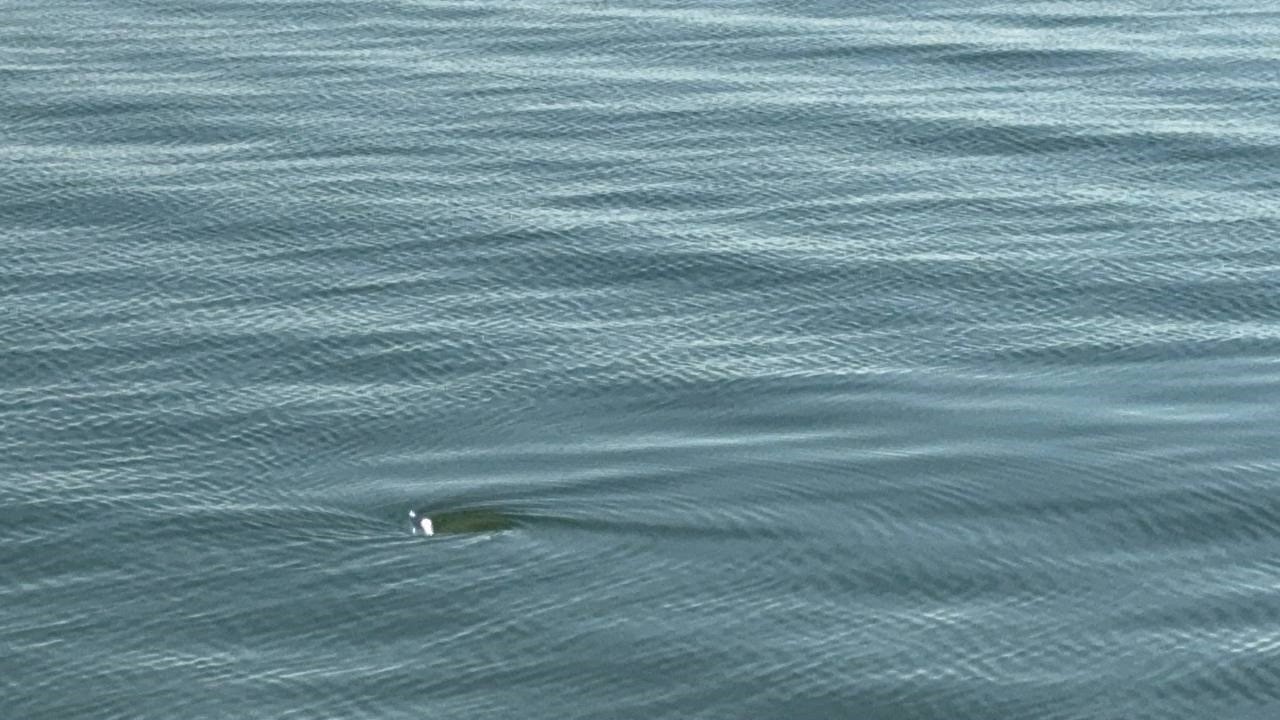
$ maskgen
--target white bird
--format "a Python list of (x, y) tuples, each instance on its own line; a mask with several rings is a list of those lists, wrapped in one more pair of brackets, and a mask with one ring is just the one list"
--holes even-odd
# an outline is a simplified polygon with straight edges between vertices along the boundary
[(416, 511), (410, 509), (409, 516), (414, 522), (414, 533), (420, 532), (426, 536), (431, 536), (435, 534), (434, 525), (430, 517), (424, 516), (419, 517)]

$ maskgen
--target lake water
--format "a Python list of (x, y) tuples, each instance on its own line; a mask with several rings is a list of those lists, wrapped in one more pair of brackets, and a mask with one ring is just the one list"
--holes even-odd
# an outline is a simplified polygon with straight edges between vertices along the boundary
[[(471, 1), (0, 0), (0, 717), (24, 720), (87, 718), (691, 718), (925, 720), (1271, 720), (1280, 710), (1280, 8), (1245, 0), (1001, 2), (547, 0)], [(516, 522), (505, 532), (413, 537), (407, 510), (493, 509)]]

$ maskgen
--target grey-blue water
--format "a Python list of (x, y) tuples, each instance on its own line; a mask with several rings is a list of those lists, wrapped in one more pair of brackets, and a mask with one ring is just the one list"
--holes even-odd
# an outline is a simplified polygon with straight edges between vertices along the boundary
[[(0, 719), (173, 718), (585, 718), (959, 720), (1270, 720), (1280, 716), (1280, 7), (1256, 0), (1023, 2), (456, 0), (0, 0)], [(412, 509), (497, 511), (515, 524), (505, 531), (413, 537), (407, 511)]]

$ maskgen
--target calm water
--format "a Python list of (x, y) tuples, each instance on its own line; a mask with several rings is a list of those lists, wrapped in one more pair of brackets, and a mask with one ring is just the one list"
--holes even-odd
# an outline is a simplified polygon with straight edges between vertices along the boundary
[[(0, 0), (0, 716), (17, 720), (88, 718), (849, 718), (875, 720), (1269, 719), (1280, 715), (1280, 10), (1256, 0), (1003, 2), (543, 0), (458, 1)], [(507, 533), (411, 537), (408, 508), (495, 508), (518, 520)]]

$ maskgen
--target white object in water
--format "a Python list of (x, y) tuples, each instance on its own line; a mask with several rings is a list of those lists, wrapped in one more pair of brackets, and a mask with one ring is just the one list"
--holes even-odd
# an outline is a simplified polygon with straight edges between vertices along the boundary
[(425, 516), (419, 517), (415, 510), (410, 510), (409, 515), (414, 521), (414, 530), (415, 534), (420, 530), (424, 536), (432, 536), (434, 533), (434, 525), (430, 518)]

